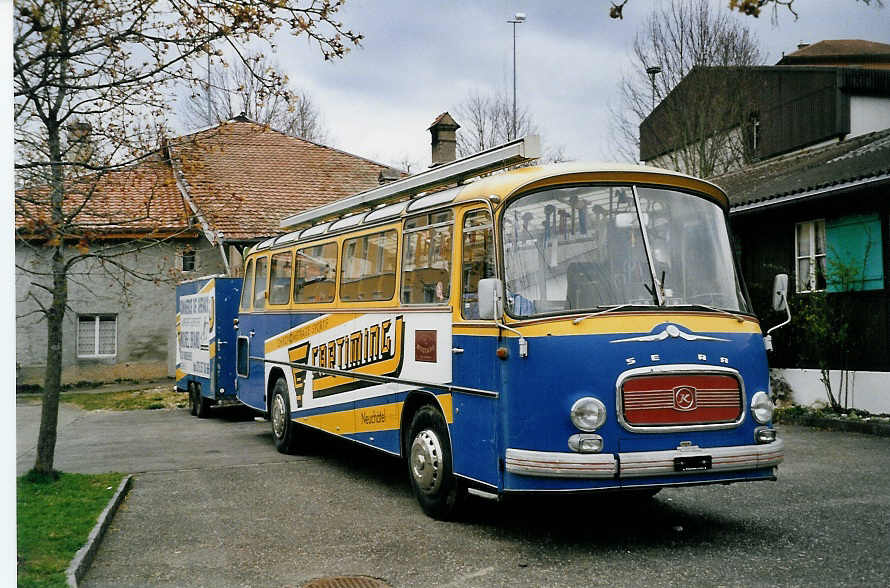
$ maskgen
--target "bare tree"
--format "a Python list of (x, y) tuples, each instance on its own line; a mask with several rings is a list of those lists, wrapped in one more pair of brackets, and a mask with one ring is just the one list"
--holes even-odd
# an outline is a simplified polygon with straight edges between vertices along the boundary
[[(456, 120), (461, 126), (457, 133), (457, 153), (461, 158), (529, 134), (540, 134), (529, 111), (524, 107), (518, 106), (516, 113), (515, 135), (514, 131), (512, 99), (504, 92), (486, 95), (478, 92), (472, 92), (454, 109)], [(546, 146), (541, 161), (554, 163), (566, 161), (570, 159), (565, 153), (564, 145)]]
[[(132, 178), (133, 186), (147, 181), (137, 202), (103, 202), (103, 178), (115, 179), (117, 170), (125, 175), (131, 163), (156, 159), (157, 136), (161, 133), (169, 86), (180, 81), (199, 83), (194, 66), (198, 59), (219, 55), (212, 42), (222, 40), (239, 56), (250, 42), (270, 40), (281, 28), (312, 39), (326, 59), (340, 58), (362, 38), (334, 18), (342, 2), (333, 0), (218, 0), (210, 4), (191, 0), (171, 0), (160, 5), (154, 0), (119, 0), (115, 2), (97, 2), (93, 0), (39, 0), (14, 4), (13, 61), (16, 169), (16, 211), (19, 239), (41, 243), (48, 264), (41, 269), (18, 268), (30, 272), (33, 299), (47, 324), (47, 362), (35, 471), (52, 475), (62, 366), (63, 321), (68, 305), (68, 284), (77, 267), (98, 264), (113, 268), (120, 281), (148, 277), (126, 264), (132, 254), (151, 244), (144, 241), (122, 241), (113, 250), (92, 247), (90, 235), (126, 228), (133, 218), (150, 216), (153, 193), (161, 190), (163, 182), (151, 184), (151, 178)], [(282, 82), (269, 76), (265, 80), (271, 92)], [(109, 209), (116, 206), (123, 217), (111, 215)]]
[(457, 121), (461, 126), (457, 133), (457, 151), (459, 156), (463, 157), (512, 140), (519, 137), (536, 132), (536, 128), (527, 109), (521, 106), (517, 108), (516, 114), (515, 135), (514, 133), (512, 101), (505, 93), (501, 93), (485, 95), (474, 91), (454, 109)]
[(752, 75), (749, 67), (762, 63), (762, 56), (755, 35), (724, 12), (711, 10), (708, 0), (671, 0), (669, 5), (653, 10), (635, 37), (631, 70), (620, 82), (620, 107), (612, 109), (611, 125), (617, 152), (622, 158), (635, 161), (640, 157), (640, 132), (646, 132), (648, 141), (643, 158), (650, 161), (657, 154), (656, 163), (692, 174), (707, 177), (738, 166), (751, 158), (751, 151), (745, 130), (752, 114)]
[[(193, 87), (183, 106), (180, 117), (185, 124), (194, 128), (209, 126), (235, 117), (242, 113), (248, 118), (271, 127), (286, 134), (318, 143), (326, 142), (328, 133), (322, 122), (320, 112), (309, 94), (292, 88), (287, 77), (281, 74), (278, 67), (261, 54), (252, 53), (232, 65), (219, 62), (209, 70), (209, 88), (207, 79)], [(274, 88), (269, 88), (268, 79), (273, 79), (278, 82)]]

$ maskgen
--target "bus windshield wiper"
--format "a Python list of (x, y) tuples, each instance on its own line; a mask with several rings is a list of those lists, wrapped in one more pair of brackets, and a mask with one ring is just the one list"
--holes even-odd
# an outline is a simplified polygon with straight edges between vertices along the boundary
[(688, 304), (674, 305), (678, 306), (697, 307), (702, 308), (716, 312), (722, 314), (728, 315), (734, 318), (739, 322), (744, 322), (745, 318), (740, 315), (727, 310), (704, 304), (698, 303), (692, 303)]
[(651, 305), (647, 305), (628, 303), (608, 307), (603, 310), (592, 313), (576, 318), (572, 322), (576, 325), (585, 320), (592, 317), (613, 312), (617, 310), (630, 307), (635, 308), (651, 308)]

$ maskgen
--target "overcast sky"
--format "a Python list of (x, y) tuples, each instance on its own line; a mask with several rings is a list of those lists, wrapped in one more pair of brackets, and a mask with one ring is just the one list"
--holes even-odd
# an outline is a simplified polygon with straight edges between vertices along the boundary
[[(348, 0), (338, 15), (348, 27), (365, 35), (362, 47), (353, 49), (342, 61), (324, 62), (318, 51), (303, 39), (283, 39), (276, 59), (296, 87), (307, 90), (320, 108), (333, 147), (392, 165), (406, 158), (424, 167), (430, 163), (429, 125), (439, 113), (453, 110), (471, 92), (512, 91), (512, 25), (505, 21), (518, 10), (527, 14), (527, 22), (517, 26), (518, 101), (530, 111), (547, 145), (562, 146), (570, 159), (615, 160), (619, 157), (610, 150), (608, 109), (617, 99), (617, 85), (623, 71), (630, 67), (632, 38), (658, 0), (629, 0), (623, 21), (608, 18), (609, 0), (512, 1), (426, 0)], [(758, 19), (734, 15), (756, 32), (768, 64), (773, 64), (803, 41), (812, 43), (824, 39), (856, 38), (890, 43), (890, 5), (880, 10), (851, 0), (796, 0), (799, 19), (781, 10), (775, 26), (767, 13)], [(712, 0), (716, 9), (728, 12), (728, 0)]]

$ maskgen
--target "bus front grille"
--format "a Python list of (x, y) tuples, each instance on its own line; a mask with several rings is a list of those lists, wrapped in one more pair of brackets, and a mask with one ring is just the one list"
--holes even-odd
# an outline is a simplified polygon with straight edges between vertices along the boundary
[(630, 377), (623, 382), (621, 388), (621, 408), (623, 420), (629, 425), (636, 427), (680, 426), (722, 423), (731, 423), (741, 419), (743, 406), (740, 382), (733, 376), (721, 374), (684, 374), (655, 374)]

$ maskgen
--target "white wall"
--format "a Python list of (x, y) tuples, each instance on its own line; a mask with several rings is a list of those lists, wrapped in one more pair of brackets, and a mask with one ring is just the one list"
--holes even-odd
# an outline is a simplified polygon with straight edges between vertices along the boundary
[(890, 128), (890, 99), (884, 97), (850, 96), (850, 115), (851, 129), (848, 138)]
[[(890, 413), (890, 372), (872, 372), (860, 371), (850, 373), (850, 408), (866, 410), (872, 413)], [(818, 403), (828, 404), (825, 388), (820, 379), (820, 371), (816, 369), (773, 369), (773, 374), (782, 376), (791, 387), (793, 400), (796, 404), (808, 406)], [(833, 370), (829, 373), (832, 385), (832, 390), (836, 396), (840, 381), (840, 370)]]

